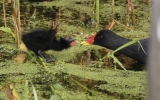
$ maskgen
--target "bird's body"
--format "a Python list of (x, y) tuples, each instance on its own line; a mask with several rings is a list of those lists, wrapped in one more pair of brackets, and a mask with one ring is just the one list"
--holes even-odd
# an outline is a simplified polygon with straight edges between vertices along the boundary
[[(102, 30), (100, 31), (95, 35), (91, 37), (86, 40), (84, 40), (90, 44), (93, 44), (101, 46), (114, 50), (127, 43), (131, 41), (130, 39), (127, 39), (120, 36), (109, 30)], [(149, 39), (143, 39), (141, 40), (140, 41), (140, 42), (144, 50), (144, 51), (142, 49), (138, 43), (135, 43), (127, 47), (126, 47), (119, 51), (120, 52), (133, 59), (141, 63), (145, 63), (147, 56), (144, 52), (145, 50), (146, 54), (147, 53), (149, 41)]]
[(52, 39), (52, 35), (48, 32), (45, 30), (41, 29), (37, 29), (35, 30), (34, 30), (23, 35), (22, 38), (23, 41), (27, 48), (31, 50), (36, 54), (38, 55), (38, 51), (37, 53), (38, 50), (44, 51), (49, 50), (61, 51), (62, 50), (70, 47), (70, 42), (65, 40), (65, 39), (62, 38), (58, 41), (55, 36), (53, 39), (54, 40), (50, 40)]
[(32, 50), (35, 54), (39, 56), (40, 55), (43, 59), (44, 57), (41, 53), (41, 51), (45, 51), (50, 50), (60, 51), (64, 49), (66, 49), (73, 45), (75, 45), (75, 41), (72, 38), (68, 37), (64, 38), (60, 38), (60, 40), (57, 40), (56, 36), (57, 30), (57, 26), (55, 29), (54, 26), (53, 24), (51, 28), (49, 31), (47, 31), (43, 29), (39, 29), (33, 30), (22, 35), (22, 40), (28, 49)]

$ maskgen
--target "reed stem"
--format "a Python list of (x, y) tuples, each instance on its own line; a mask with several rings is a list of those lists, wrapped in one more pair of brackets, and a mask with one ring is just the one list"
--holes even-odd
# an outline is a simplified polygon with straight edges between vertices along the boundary
[(15, 40), (17, 42), (18, 48), (21, 42), (21, 28), (20, 15), (20, 6), (19, 2), (21, 1), (18, 0), (11, 0), (12, 4), (13, 14), (12, 16), (15, 28), (15, 37), (16, 35)]
[(150, 7), (150, 0), (146, 0), (146, 4)]
[(130, 14), (131, 12), (132, 24), (135, 24), (135, 20), (134, 7), (132, 1), (133, 0), (128, 0), (128, 7)]
[(99, 25), (99, 0), (95, 0), (96, 12), (95, 14), (96, 18), (96, 27), (100, 26)]
[(115, 2), (116, 1), (112, 0), (112, 17), (114, 21), (115, 11)]
[(6, 13), (5, 6), (5, 2), (4, 1), (6, 0), (3, 0), (3, 6), (4, 18), (4, 25), (6, 28)]

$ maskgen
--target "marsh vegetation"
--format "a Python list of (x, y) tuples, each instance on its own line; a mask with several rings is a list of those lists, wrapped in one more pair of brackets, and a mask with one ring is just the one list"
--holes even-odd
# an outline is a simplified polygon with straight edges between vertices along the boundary
[[(0, 44), (0, 100), (22, 100), (61, 100), (111, 100), (115, 99), (120, 100), (146, 100), (147, 96), (147, 80), (146, 71), (142, 70), (143, 65), (122, 54), (118, 53), (114, 55), (123, 65), (128, 71), (123, 70), (117, 63), (114, 63), (113, 59), (106, 58), (101, 60), (108, 52), (112, 52), (112, 50), (98, 46), (93, 45), (91, 46), (80, 46), (81, 41), (100, 30), (109, 27), (113, 22), (114, 24), (111, 30), (123, 37), (131, 39), (140, 39), (149, 37), (150, 27), (150, 5), (149, 0), (77, 0), (51, 0), (47, 2), (30, 2), (26, 0), (9, 0), (0, 0), (0, 5)], [(59, 60), (56, 62), (46, 63), (35, 55), (33, 52), (24, 50), (24, 47), (21, 43), (21, 34), (36, 28), (49, 29), (51, 26), (52, 19), (60, 27), (57, 35), (58, 37), (71, 36), (77, 41), (78, 45), (62, 51), (58, 52), (50, 50), (47, 53), (54, 56)]]

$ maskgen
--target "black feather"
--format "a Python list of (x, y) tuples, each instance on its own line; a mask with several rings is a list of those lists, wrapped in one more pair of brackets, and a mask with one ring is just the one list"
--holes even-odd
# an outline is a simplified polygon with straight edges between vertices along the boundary
[(51, 50), (60, 51), (64, 49), (66, 49), (70, 47), (70, 43), (71, 43), (73, 39), (71, 38), (68, 39), (68, 40), (64, 38), (60, 38), (60, 40), (57, 40), (56, 36), (57, 30), (57, 26), (54, 30), (53, 26), (54, 28), (54, 24), (49, 31), (47, 31), (43, 29), (36, 29), (26, 33), (22, 35), (22, 40), (28, 49), (31, 50), (38, 56), (40, 55), (41, 57), (41, 54), (38, 54), (42, 51)]

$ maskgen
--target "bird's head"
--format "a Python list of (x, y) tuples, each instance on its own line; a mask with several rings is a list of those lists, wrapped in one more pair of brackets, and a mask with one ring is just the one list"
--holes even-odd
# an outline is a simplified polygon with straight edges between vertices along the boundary
[(88, 38), (82, 42), (81, 41), (81, 45), (89, 45), (93, 44), (101, 46), (105, 46), (107, 42), (109, 43), (110, 38), (113, 38), (114, 37), (114, 33), (112, 31), (108, 30), (102, 30), (98, 32), (92, 36)]
[(75, 40), (72, 38), (68, 36), (67, 35), (64, 39), (70, 43), (70, 46), (76, 46), (77, 44), (76, 40)]
[(82, 43), (81, 41), (81, 45), (89, 45), (93, 44), (97, 45), (102, 42), (103, 42), (104, 38), (103, 40), (104, 34), (97, 32), (99, 33), (97, 33), (83, 41)]
[(90, 45), (94, 43), (94, 40), (97, 34), (96, 32), (96, 34), (88, 38), (82, 42), (81, 41), (81, 45)]

